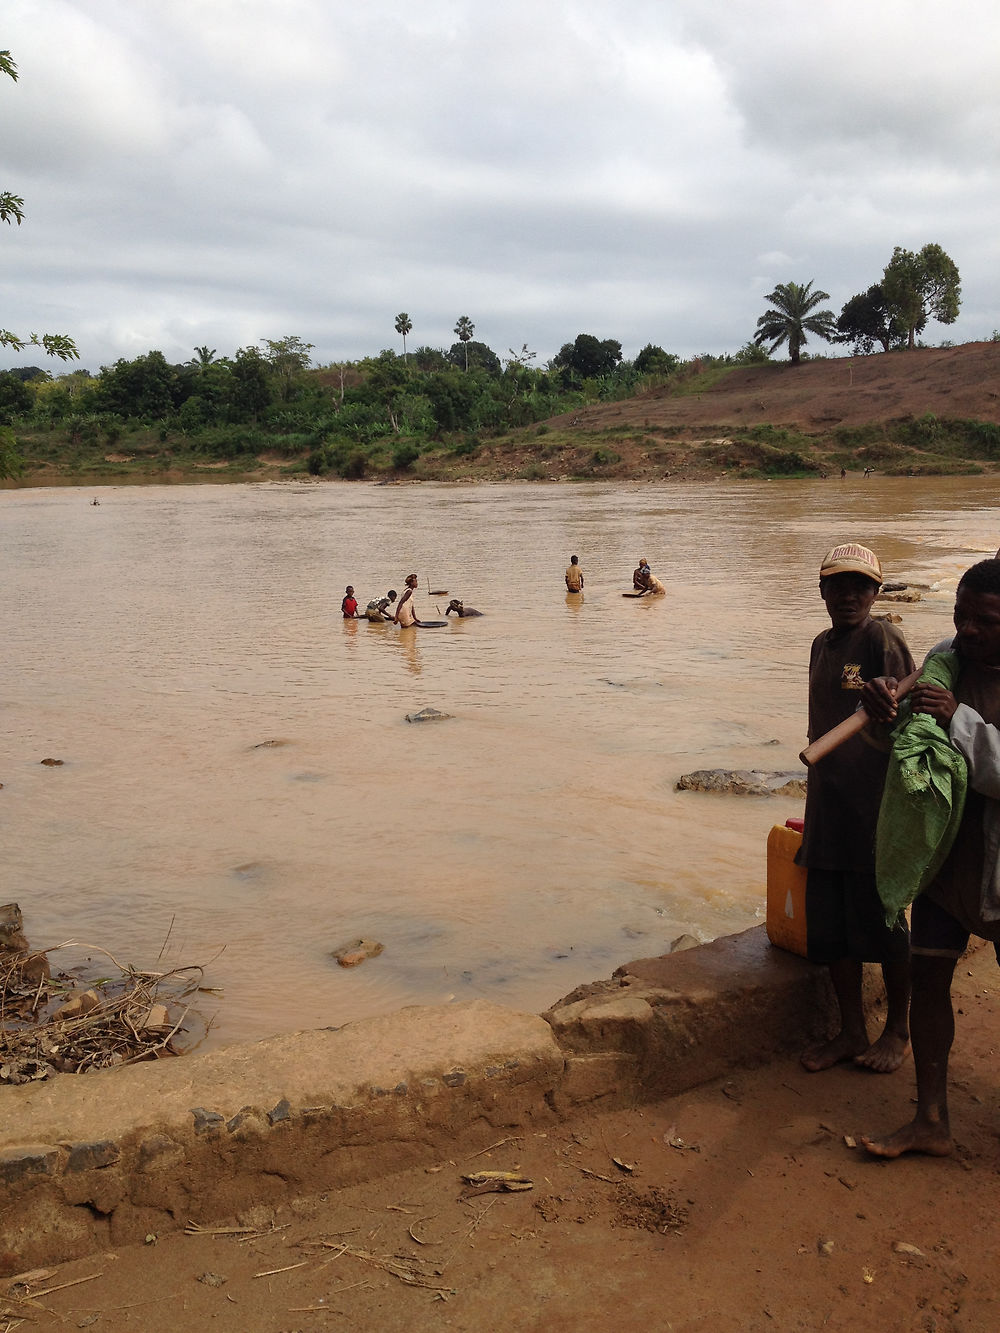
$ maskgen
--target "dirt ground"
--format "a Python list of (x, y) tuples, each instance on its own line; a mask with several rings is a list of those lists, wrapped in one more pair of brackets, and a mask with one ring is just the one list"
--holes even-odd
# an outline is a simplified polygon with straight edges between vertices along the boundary
[(796, 427), (808, 433), (825, 431), (836, 425), (854, 426), (933, 414), (939, 417), (1000, 422), (1000, 343), (986, 342), (950, 348), (930, 348), (806, 362), (796, 367), (786, 363), (736, 369), (704, 393), (675, 395), (665, 389), (586, 409), (579, 417), (579, 425), (595, 429), (615, 425), (686, 426), (771, 424)]
[[(0, 1331), (54, 1326), (163, 1333), (209, 1328), (224, 1333), (286, 1333), (344, 1328), (414, 1333), (501, 1330), (589, 1333), (610, 1328), (754, 1333), (765, 1330), (879, 1330), (884, 1333), (994, 1333), (1000, 1326), (1000, 1286), (995, 1275), (1000, 1073), (995, 1057), (1000, 981), (992, 950), (983, 948), (960, 964), (956, 980), (957, 1038), (952, 1060), (952, 1117), (958, 1152), (952, 1158), (877, 1161), (849, 1144), (859, 1133), (894, 1129), (912, 1114), (913, 1064), (888, 1077), (847, 1066), (808, 1076), (794, 1057), (696, 1089), (673, 1100), (604, 1115), (584, 1115), (544, 1132), (498, 1134), (492, 1149), (272, 1210), (261, 1207), (231, 1222), (240, 1230), (168, 1235), (41, 1272), (27, 1287), (37, 1304), (18, 1302), (25, 1288), (1, 1284)], [(490, 1170), (519, 1171), (533, 1187), (516, 1193), (471, 1193), (461, 1175)]]

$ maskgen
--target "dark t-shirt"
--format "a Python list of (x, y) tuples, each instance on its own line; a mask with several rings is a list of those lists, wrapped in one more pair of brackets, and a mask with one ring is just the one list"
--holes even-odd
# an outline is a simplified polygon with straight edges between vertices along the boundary
[[(851, 738), (809, 770), (803, 841), (796, 859), (802, 865), (819, 869), (874, 873), (875, 831), (888, 760), (888, 750), (865, 732)], [(814, 741), (855, 712), (863, 682), (878, 676), (904, 677), (914, 670), (913, 660), (902, 633), (889, 622), (870, 619), (857, 629), (839, 633), (831, 628), (818, 635), (811, 646), (809, 673), (809, 740)]]

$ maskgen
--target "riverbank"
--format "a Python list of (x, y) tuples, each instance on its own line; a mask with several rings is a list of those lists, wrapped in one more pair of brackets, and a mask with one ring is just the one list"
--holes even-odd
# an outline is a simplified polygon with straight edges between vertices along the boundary
[[(233, 1333), (330, 1327), (331, 1313), (360, 1328), (589, 1331), (608, 1327), (701, 1330), (881, 1329), (987, 1333), (997, 1322), (992, 1235), (997, 1151), (993, 1046), (999, 990), (991, 949), (963, 960), (956, 979), (957, 1034), (952, 1077), (956, 1157), (879, 1162), (848, 1145), (863, 1131), (881, 1130), (909, 1116), (913, 1066), (885, 1078), (848, 1067), (808, 1076), (796, 1059), (804, 1025), (814, 1019), (818, 969), (766, 946), (760, 929), (694, 951), (635, 963), (562, 1006), (562, 1025), (482, 1007), (446, 1030), (435, 1011), (409, 1010), (388, 1021), (282, 1040), (288, 1061), (271, 1042), (215, 1055), (84, 1079), (69, 1133), (81, 1133), (98, 1112), (127, 1152), (147, 1146), (131, 1187), (150, 1202), (117, 1225), (109, 1184), (117, 1168), (76, 1143), (75, 1201), (47, 1214), (12, 1215), (11, 1198), (51, 1195), (54, 1177), (38, 1172), (11, 1182), (8, 1146), (4, 1236), (44, 1261), (84, 1223), (101, 1232), (90, 1253), (34, 1280), (41, 1304), (80, 1327), (137, 1328), (152, 1333), (207, 1324)], [(10, 1089), (8, 1124), (51, 1134), (35, 1090)], [(512, 1171), (533, 1183), (516, 1193), (477, 1193), (462, 1177), (490, 1171)], [(355, 1117), (348, 1133), (333, 1134), (329, 1106), (299, 1102), (355, 1083), (339, 1112)], [(303, 1060), (294, 1043), (356, 1043), (350, 1075), (344, 1059)], [(236, 1106), (249, 1085), (269, 1100), (281, 1085), (293, 1094), (263, 1115)], [(149, 1085), (175, 1079), (151, 1125)], [(393, 1065), (407, 1083), (380, 1091), (369, 1082), (377, 1066), (386, 1085)], [(182, 1130), (171, 1108), (206, 1103)], [(566, 1046), (569, 1030), (591, 1043), (586, 1052)], [(638, 1085), (621, 1073), (642, 1070)]]
[(358, 481), (619, 481), (706, 480), (722, 476), (752, 479), (830, 476), (871, 471), (900, 476), (955, 475), (994, 471), (1000, 463), (1000, 341), (859, 356), (745, 366), (690, 364), (682, 376), (653, 380), (633, 396), (587, 402), (561, 414), (520, 426), (408, 435), (401, 425), (354, 437), (348, 423), (341, 428), (330, 372), (310, 372), (333, 415), (309, 435), (276, 424), (236, 430), (234, 438), (220, 441), (219, 430), (186, 434), (176, 422), (104, 421), (98, 416), (32, 426), (30, 419), (14, 423), (25, 472), (12, 486), (79, 485), (293, 480), (327, 476)]

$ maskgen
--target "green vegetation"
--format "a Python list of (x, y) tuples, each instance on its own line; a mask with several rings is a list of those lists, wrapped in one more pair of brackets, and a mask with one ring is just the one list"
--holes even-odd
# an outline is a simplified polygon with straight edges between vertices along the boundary
[[(38, 367), (0, 374), (0, 425), (11, 427), (34, 463), (96, 475), (176, 466), (251, 471), (260, 459), (288, 459), (288, 470), (349, 478), (420, 471), (421, 459), (452, 460), (453, 466), (476, 457), (487, 443), (537, 426), (539, 422), (585, 409), (588, 405), (627, 398), (638, 389), (682, 381), (691, 370), (661, 348), (645, 348), (645, 374), (621, 357), (621, 343), (581, 334), (547, 368), (537, 368), (526, 344), (502, 361), (488, 346), (473, 339), (474, 323), (465, 315), (455, 325), (460, 340), (447, 352), (425, 347), (399, 355), (389, 349), (360, 361), (316, 368), (310, 364), (311, 345), (292, 335), (219, 356), (216, 348), (197, 347), (188, 362), (171, 365), (159, 350), (102, 367), (96, 376), (82, 370), (55, 377)], [(607, 468), (620, 461), (617, 453), (591, 449), (591, 466)], [(14, 447), (8, 438), (2, 453), (6, 472), (13, 473)], [(404, 341), (413, 324), (403, 311), (394, 322)]]
[(897, 246), (884, 272), (882, 286), (888, 311), (906, 333), (908, 347), (914, 348), (916, 334), (923, 331), (929, 317), (945, 324), (955, 323), (960, 305), (960, 276), (957, 266), (939, 245), (931, 243), (915, 253)]

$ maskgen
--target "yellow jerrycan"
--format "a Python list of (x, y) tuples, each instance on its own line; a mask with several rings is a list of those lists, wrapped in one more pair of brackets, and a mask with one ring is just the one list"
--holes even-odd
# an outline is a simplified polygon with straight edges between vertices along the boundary
[(802, 956), (807, 956), (806, 889), (806, 868), (796, 864), (794, 858), (801, 844), (803, 823), (802, 818), (789, 818), (784, 825), (774, 825), (768, 835), (767, 844), (766, 934), (773, 945)]

